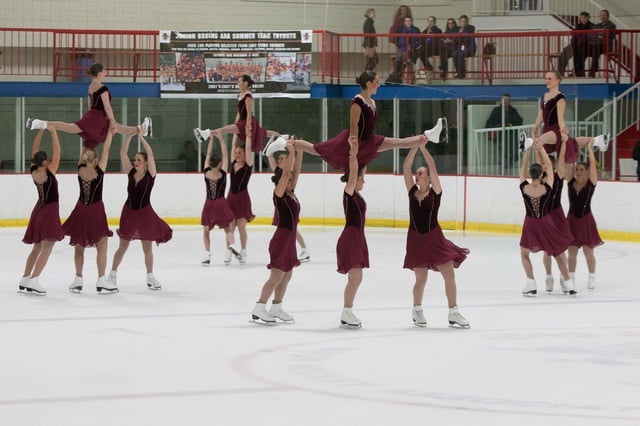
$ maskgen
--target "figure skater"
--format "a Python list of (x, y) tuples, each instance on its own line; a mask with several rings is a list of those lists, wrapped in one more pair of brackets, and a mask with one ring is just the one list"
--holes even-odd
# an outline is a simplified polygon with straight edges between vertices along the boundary
[(201, 142), (206, 141), (211, 133), (230, 134), (237, 134), (240, 140), (245, 143), (250, 139), (253, 151), (261, 151), (264, 147), (264, 139), (269, 136), (279, 136), (278, 132), (261, 128), (259, 123), (255, 116), (252, 115), (253, 97), (250, 89), (254, 82), (250, 76), (246, 74), (237, 79), (240, 92), (238, 96), (237, 112), (234, 123), (214, 130), (207, 129), (203, 130), (198, 128), (194, 129), (194, 133), (197, 139)]
[(358, 162), (358, 137), (350, 137), (349, 168), (347, 173), (341, 177), (341, 181), (346, 182), (343, 194), (343, 206), (346, 222), (343, 230), (338, 240), (336, 248), (337, 260), (337, 272), (347, 275), (347, 282), (344, 292), (344, 303), (339, 326), (346, 329), (356, 329), (361, 328), (361, 321), (353, 312), (354, 299), (363, 277), (363, 268), (369, 268), (369, 256), (367, 243), (364, 231), (366, 218), (366, 203), (360, 192), (363, 188), (365, 181), (364, 177), (365, 169), (359, 169)]
[[(424, 144), (417, 147), (412, 148), (405, 159), (403, 166), (404, 179), (409, 198), (410, 222), (407, 237), (405, 258), (403, 267), (415, 271), (415, 283), (413, 289), (413, 307), (412, 314), (414, 326), (426, 327), (427, 323), (423, 311), (422, 302), (429, 269), (442, 273), (445, 284), (445, 291), (448, 302), (448, 319), (450, 326), (456, 327), (469, 328), (470, 324), (459, 312), (457, 304), (457, 291), (454, 268), (458, 268), (467, 257), (469, 250), (458, 246), (446, 239), (438, 222), (438, 215), (442, 194), (442, 188), (434, 160)], [(412, 172), (412, 165), (419, 148), (426, 161), (427, 167), (419, 167), (415, 172), (415, 181)]]
[[(524, 132), (520, 132), (520, 144), (523, 151), (533, 144), (534, 140), (539, 138), (547, 153), (555, 152), (559, 154), (562, 142), (566, 142), (565, 155), (565, 162), (569, 164), (575, 163), (578, 159), (578, 149), (593, 140), (593, 145), (603, 152), (607, 150), (609, 142), (609, 136), (601, 135), (595, 137), (569, 137), (564, 118), (566, 103), (565, 97), (559, 88), (562, 77), (558, 71), (548, 71), (545, 76), (545, 80), (548, 92), (543, 95), (540, 102), (540, 109), (532, 130), (532, 138), (527, 138)], [(540, 127), (544, 123), (544, 132), (540, 135)]]
[(39, 295), (46, 295), (46, 291), (39, 283), (39, 277), (46, 265), (54, 245), (57, 241), (61, 241), (65, 236), (61, 225), (59, 213), (59, 202), (58, 184), (55, 174), (60, 164), (60, 143), (54, 126), (50, 124), (47, 128), (52, 137), (52, 155), (50, 160), (45, 151), (39, 151), (44, 131), (40, 129), (35, 138), (32, 147), (31, 176), (38, 192), (38, 200), (32, 211), (24, 237), (22, 241), (26, 244), (33, 244), (33, 248), (27, 258), (23, 276), (19, 284), (19, 291)]
[(100, 157), (94, 148), (88, 148), (84, 150), (78, 162), (79, 197), (75, 207), (63, 225), (63, 229), (66, 235), (70, 236), (70, 245), (74, 246), (74, 254), (75, 276), (73, 282), (68, 286), (71, 292), (81, 292), (84, 286), (83, 273), (85, 247), (95, 247), (98, 276), (96, 286), (97, 292), (115, 293), (119, 291), (114, 284), (108, 281), (106, 275), (108, 238), (114, 235), (109, 228), (102, 198), (104, 175), (108, 164), (109, 154), (113, 136), (112, 132), (107, 132)]
[[(280, 152), (276, 152), (273, 156), (268, 156), (268, 160), (271, 170), (275, 173), (279, 167), (280, 169), (286, 160), (288, 154), (285, 150)], [(307, 262), (311, 260), (310, 256), (310, 252), (303, 237), (298, 228), (296, 230), (296, 240), (299, 245), (301, 249), (300, 254), (298, 259), (303, 263)], [(278, 222), (277, 210), (274, 210), (274, 216), (272, 221), (272, 225), (277, 226)], [(299, 151), (298, 155), (301, 157), (300, 160), (302, 162), (303, 151)]]
[[(269, 244), (270, 263), (266, 266), (270, 271), (269, 279), (263, 285), (259, 299), (252, 312), (252, 321), (258, 322), (269, 325), (274, 325), (277, 319), (289, 323), (294, 322), (294, 317), (284, 311), (282, 307), (282, 303), (293, 272), (293, 268), (301, 264), (296, 255), (296, 230), (299, 217), (300, 205), (294, 193), (301, 166), (301, 157), (295, 155), (293, 139), (289, 139), (286, 146), (288, 156), (282, 167), (277, 169), (272, 178), (276, 186), (273, 193), (273, 202), (278, 214), (278, 225)], [(273, 293), (274, 297), (270, 310), (266, 311), (266, 304)]]
[[(521, 293), (525, 296), (534, 296), (538, 293), (529, 253), (543, 250), (555, 258), (561, 274), (560, 284), (563, 292), (572, 295), (576, 294), (569, 276), (565, 252), (571, 242), (571, 236), (563, 232), (553, 221), (549, 214), (550, 210), (554, 180), (551, 163), (542, 143), (536, 142), (533, 148), (529, 147), (525, 152), (520, 172), (520, 189), (526, 209), (526, 213), (520, 243), (521, 261), (527, 278), (525, 286)], [(532, 149), (536, 150), (544, 165), (534, 163), (529, 168), (531, 183), (526, 180), (526, 173)], [(548, 170), (546, 182), (541, 182), (542, 175), (544, 170)]]
[(210, 135), (204, 164), (204, 179), (206, 187), (207, 198), (204, 205), (201, 216), (201, 224), (203, 227), (203, 239), (205, 250), (205, 256), (201, 262), (202, 266), (210, 266), (211, 261), (210, 236), (211, 230), (216, 226), (225, 231), (226, 241), (226, 250), (232, 253), (236, 258), (240, 258), (240, 253), (236, 250), (234, 236), (230, 224), (234, 219), (234, 215), (225, 196), (228, 167), (228, 153), (226, 144), (222, 136), (218, 137), (220, 143), (221, 155), (222, 159), (212, 155), (213, 147), (213, 135)]
[[(91, 107), (76, 123), (69, 123), (57, 121), (49, 122), (58, 129), (66, 133), (79, 134), (82, 138), (84, 148), (94, 148), (105, 140), (107, 132), (123, 134), (127, 136), (132, 136), (138, 133), (140, 126), (125, 126), (116, 122), (110, 102), (111, 95), (107, 86), (103, 85), (103, 80), (106, 76), (107, 72), (103, 65), (96, 63), (89, 68), (88, 72), (92, 80), (88, 90), (88, 103)], [(47, 121), (28, 117), (26, 127), (31, 130), (47, 128)], [(152, 121), (150, 117), (145, 117), (143, 122), (145, 130), (144, 136), (152, 136)]]
[(153, 274), (153, 256), (152, 245), (154, 241), (158, 244), (169, 241), (172, 237), (172, 230), (166, 222), (160, 218), (151, 206), (150, 197), (155, 181), (157, 170), (152, 148), (143, 136), (146, 130), (143, 125), (139, 130), (138, 135), (145, 151), (136, 153), (133, 165), (128, 156), (128, 150), (132, 135), (127, 136), (120, 150), (121, 166), (128, 175), (128, 197), (123, 207), (117, 232), (119, 236), (119, 246), (114, 255), (109, 280), (113, 286), (117, 287), (117, 270), (132, 240), (141, 240), (146, 270), (146, 283), (148, 288), (152, 290), (159, 290), (163, 287)]
[(591, 211), (591, 200), (597, 184), (597, 173), (595, 156), (592, 147), (592, 143), (587, 143), (588, 161), (576, 163), (574, 174), (570, 167), (568, 189), (570, 207), (567, 219), (573, 239), (568, 249), (568, 263), (569, 273), (575, 286), (575, 274), (578, 251), (582, 248), (589, 272), (587, 286), (588, 290), (594, 290), (596, 285), (596, 259), (594, 253), (595, 247), (604, 244), (599, 234), (595, 220)]
[[(361, 86), (361, 92), (353, 98), (350, 110), (350, 128), (344, 130), (332, 139), (315, 144), (302, 140), (296, 140), (296, 148), (313, 155), (320, 156), (334, 168), (341, 170), (349, 170), (349, 155), (350, 149), (349, 138), (355, 138), (358, 142), (358, 159), (359, 167), (363, 168), (378, 156), (380, 152), (396, 148), (410, 148), (426, 141), (439, 142), (445, 142), (447, 137), (447, 123), (446, 118), (439, 118), (435, 127), (424, 132), (424, 135), (414, 136), (402, 139), (392, 138), (374, 134), (377, 118), (377, 111), (375, 103), (371, 96), (376, 93), (380, 83), (377, 74), (372, 71), (365, 71), (355, 80)], [(265, 152), (268, 156), (283, 149), (285, 138), (278, 138), (266, 147)]]

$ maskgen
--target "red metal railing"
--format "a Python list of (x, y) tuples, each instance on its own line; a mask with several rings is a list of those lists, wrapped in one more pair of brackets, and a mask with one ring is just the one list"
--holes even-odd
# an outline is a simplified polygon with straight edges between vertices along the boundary
[(85, 77), (87, 68), (94, 63), (101, 63), (106, 66), (110, 76), (115, 77), (130, 78), (136, 81), (140, 76), (156, 81), (158, 74), (158, 31), (66, 30), (7, 28), (0, 28), (0, 75), (15, 76), (50, 76), (55, 81), (68, 79), (75, 80)]
[[(0, 76), (23, 77), (48, 77), (55, 81), (81, 79), (89, 65), (95, 62), (104, 64), (112, 77), (132, 78), (135, 82), (140, 77), (158, 81), (158, 31), (59, 30), (45, 29), (0, 28)], [(508, 84), (516, 84), (524, 79), (541, 79), (546, 71), (566, 65), (566, 75), (576, 72), (572, 61), (566, 61), (567, 46), (571, 46), (573, 37), (585, 36), (589, 39), (602, 34), (604, 42), (602, 52), (588, 47), (581, 52), (585, 58), (597, 58), (601, 66), (596, 76), (608, 82), (618, 81), (630, 83), (640, 81), (640, 30), (624, 30), (612, 32), (592, 30), (588, 31), (477, 33), (473, 35), (476, 47), (474, 53), (465, 58), (466, 79), (472, 79), (483, 84), (499, 79)], [(383, 79), (392, 76), (405, 83), (453, 79), (457, 71), (448, 54), (441, 55), (441, 42), (448, 37), (453, 38), (453, 46), (457, 45), (467, 34), (423, 35), (376, 34), (378, 62), (375, 69)], [(364, 33), (340, 34), (322, 30), (314, 30), (312, 81), (335, 84), (350, 83), (367, 67), (363, 44)], [(399, 50), (392, 40), (403, 36), (410, 46), (414, 40), (418, 45), (427, 46), (424, 42), (431, 36), (433, 43), (428, 47), (423, 47), (418, 54), (407, 50)], [(441, 75), (443, 59), (449, 63), (447, 74)], [(427, 60), (434, 67), (432, 72), (427, 69)], [(589, 77), (587, 60), (585, 77)]]
[[(640, 30), (628, 30), (616, 31), (593, 30), (583, 31), (473, 33), (476, 48), (474, 53), (465, 58), (465, 78), (491, 84), (493, 80), (500, 79), (512, 84), (524, 79), (541, 79), (546, 71), (555, 70), (565, 65), (565, 76), (575, 76), (574, 60), (567, 56), (565, 47), (572, 46), (572, 40), (582, 36), (591, 39), (602, 35), (603, 45), (597, 48), (592, 45), (580, 48), (583, 59), (590, 58), (585, 64), (585, 78), (589, 77), (589, 63), (597, 58), (600, 69), (595, 76), (608, 82), (624, 82), (631, 83), (640, 80), (640, 58), (637, 53), (640, 43)], [(452, 79), (457, 73), (450, 54), (455, 48), (442, 54), (442, 42), (447, 38), (453, 38), (452, 46), (460, 46), (469, 34), (410, 35), (388, 34), (377, 34), (379, 63), (374, 70), (384, 78), (400, 74), (400, 82), (411, 83), (421, 79), (436, 80)], [(362, 44), (365, 33), (337, 34), (319, 30), (314, 32), (314, 49), (319, 51), (318, 64), (314, 64), (314, 81), (329, 82), (352, 81), (366, 68), (366, 60)], [(415, 42), (423, 48), (418, 53), (399, 49), (391, 40), (402, 36), (410, 47)], [(443, 77), (441, 68), (443, 60), (448, 60), (447, 72)], [(434, 70), (429, 74), (426, 63), (427, 59)], [(427, 36), (433, 39), (430, 47), (426, 47)], [(331, 43), (327, 42), (330, 33)]]

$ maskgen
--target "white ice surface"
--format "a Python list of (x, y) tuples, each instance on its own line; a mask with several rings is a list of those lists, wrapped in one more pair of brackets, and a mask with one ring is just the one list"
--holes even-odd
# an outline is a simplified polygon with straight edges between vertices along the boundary
[[(402, 269), (406, 230), (367, 228), (372, 267), (366, 271), (353, 311), (364, 321), (362, 330), (338, 329), (345, 278), (335, 271), (335, 244), (340, 228), (302, 227), (313, 260), (296, 268), (283, 306), (297, 322), (269, 327), (249, 323), (249, 316), (267, 275), (268, 243), (273, 227), (250, 226), (247, 265), (222, 265), (223, 233), (213, 232), (213, 266), (205, 269), (198, 264), (203, 253), (200, 227), (174, 227), (174, 240), (155, 248), (155, 274), (164, 286), (161, 292), (147, 291), (141, 246), (133, 242), (118, 273), (119, 295), (98, 295), (95, 291), (95, 250), (86, 251), (84, 293), (71, 295), (66, 288), (73, 278), (73, 250), (66, 240), (57, 244), (40, 281), (49, 293), (44, 297), (17, 294), (17, 285), (30, 247), (21, 243), (23, 229), (0, 229), (2, 285), (0, 289), (0, 425), (414, 425), (640, 425), (640, 288), (638, 274), (640, 244), (609, 242), (595, 250), (598, 261), (598, 287), (587, 292), (585, 259), (579, 255), (576, 298), (555, 293), (527, 299), (520, 294), (525, 279), (520, 262), (517, 236), (446, 232), (456, 244), (472, 249), (469, 259), (456, 271), (460, 312), (472, 323), (469, 330), (448, 328), (442, 277), (430, 271), (423, 305), (429, 326), (425, 329), (414, 328), (411, 319), (413, 272)], [(544, 294), (544, 275), (540, 255), (533, 255), (539, 292)], [(110, 239), (109, 265), (117, 239)]]

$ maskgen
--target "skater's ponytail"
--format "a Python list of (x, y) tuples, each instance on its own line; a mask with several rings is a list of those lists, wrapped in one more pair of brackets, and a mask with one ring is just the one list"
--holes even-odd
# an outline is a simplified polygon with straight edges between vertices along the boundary
[(241, 76), (240, 79), (248, 84), (248, 87), (252, 87), (252, 86), (254, 82), (252, 78), (249, 75), (245, 74)]
[(37, 151), (33, 156), (31, 161), (33, 165), (37, 167), (42, 167), (44, 160), (45, 162), (48, 158), (47, 153), (44, 151)]
[(277, 186), (281, 178), (283, 173), (283, 169), (279, 167), (276, 167), (274, 174), (271, 178), (272, 182)]
[(99, 73), (103, 71), (104, 70), (104, 66), (102, 64), (96, 63), (95, 63), (87, 70), (87, 74), (88, 74), (93, 77), (97, 77)]

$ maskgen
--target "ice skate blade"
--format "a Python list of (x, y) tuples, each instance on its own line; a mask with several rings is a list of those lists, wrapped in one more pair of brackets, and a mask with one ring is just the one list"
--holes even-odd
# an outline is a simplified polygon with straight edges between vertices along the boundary
[(575, 296), (577, 295), (577, 291), (573, 290), (569, 290), (567, 291), (563, 291), (563, 294), (566, 295), (571, 296)]
[(470, 327), (470, 325), (469, 324), (465, 325), (462, 325), (452, 321), (449, 321), (449, 326), (450, 328), (454, 328), (469, 329)]
[(47, 294), (46, 291), (43, 292), (22, 286), (19, 286), (19, 290), (17, 292), (20, 294), (31, 295), (44, 296)]
[(311, 261), (310, 256), (305, 256), (307, 257), (297, 259), (302, 263), (305, 263)]
[[(111, 289), (106, 288), (102, 287), (97, 287), (96, 289), (99, 294), (114, 294), (119, 292), (119, 288)], [(104, 293), (101, 292), (105, 291), (104, 292)]]
[(362, 328), (362, 325), (360, 324), (349, 324), (344, 321), (341, 320), (340, 328), (345, 329), (353, 330)]
[(69, 288), (69, 290), (71, 293), (78, 294), (83, 290), (83, 286), (77, 286), (75, 287)]
[(158, 291), (162, 289), (162, 287), (161, 286), (157, 287), (154, 286), (148, 283), (147, 284), (148, 289), (154, 291)]
[(295, 323), (295, 319), (288, 320), (277, 317), (273, 317), (275, 318), (284, 324), (293, 324)]
[(427, 323), (419, 323), (414, 320), (413, 321), (413, 326), (420, 328), (425, 328), (427, 327)]
[(276, 321), (267, 321), (263, 320), (257, 316), (252, 314), (251, 318), (249, 322), (255, 323), (256, 324), (268, 326), (272, 326), (276, 325)]
[(537, 290), (529, 290), (531, 291), (522, 292), (523, 296), (528, 297), (535, 297), (537, 294)]
[(26, 128), (30, 130), (32, 130), (31, 127), (33, 120), (33, 118), (29, 117), (28, 116), (26, 123)]

